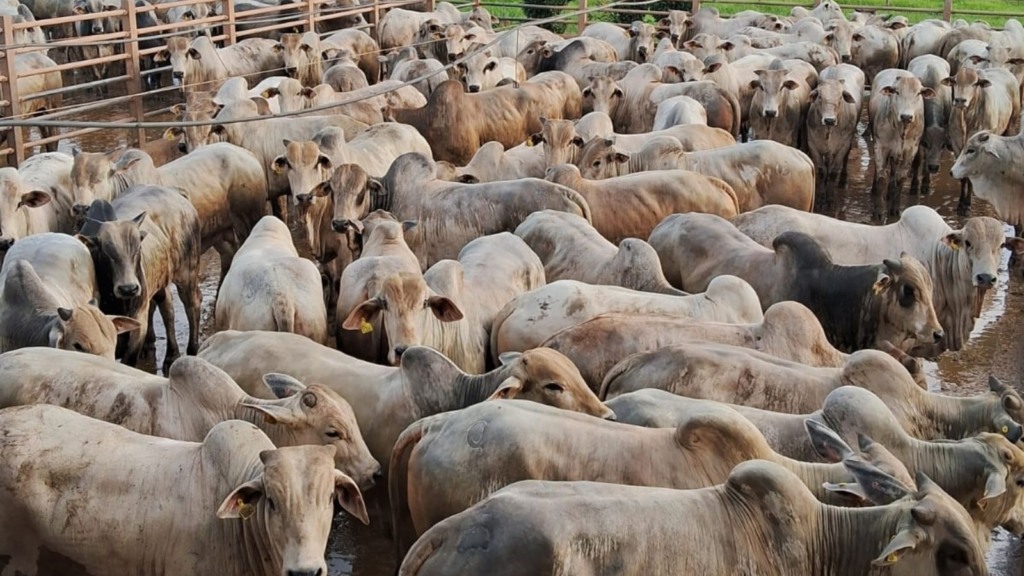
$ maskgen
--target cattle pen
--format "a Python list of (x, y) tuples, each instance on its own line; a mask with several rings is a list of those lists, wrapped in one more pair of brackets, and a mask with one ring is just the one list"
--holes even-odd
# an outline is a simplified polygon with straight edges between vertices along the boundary
[[(211, 40), (227, 46), (245, 39), (276, 33), (318, 31), (322, 37), (337, 29), (341, 20), (362, 18), (357, 27), (376, 37), (376, 24), (387, 11), (396, 8), (433, 10), (435, 0), (381, 0), (344, 6), (335, 0), (308, 0), (236, 12), (233, 2), (222, 2), (223, 10), (169, 24), (158, 24), (150, 12), (205, 5), (202, 0), (182, 0), (154, 5), (134, 0), (120, 0), (120, 7), (108, 3), (103, 11), (33, 21), (10, 13), (0, 16), (0, 33), (4, 48), (0, 55), (0, 106), (3, 110), (0, 131), (4, 133), (0, 156), (4, 165), (16, 166), (35, 151), (55, 149), (58, 142), (74, 143), (101, 130), (109, 135), (103, 140), (143, 147), (160, 139), (165, 129), (177, 124), (166, 122), (174, 105), (182, 99), (180, 86), (154, 87), (170, 67), (151, 63), (167, 38), (189, 35), (196, 29), (207, 29)], [(585, 28), (590, 21), (615, 21), (623, 25), (633, 19), (656, 20), (667, 14), (665, 3), (652, 0), (605, 2), (590, 0), (575, 0), (561, 5), (476, 1), (455, 5), (463, 11), (482, 6), (500, 17), (503, 30), (529, 24), (560, 22), (566, 34)], [(914, 0), (864, 0), (865, 4), (851, 5), (851, 9), (904, 15), (913, 20), (931, 17), (946, 19), (1002, 19), (1024, 15), (1024, 11), (994, 10), (971, 0), (944, 0), (941, 7), (922, 7)], [(787, 13), (792, 4), (770, 0), (754, 3), (732, 0), (698, 0), (669, 3), (696, 10), (709, 5), (726, 14), (747, 8)], [(111, 22), (110, 30), (84, 38), (58, 34), (63, 29), (101, 21)], [(20, 60), (33, 52), (49, 53), (54, 65), (44, 68), (23, 65)], [(38, 90), (40, 78), (57, 72), (62, 76), (61, 86)], [(525, 16), (532, 9), (551, 16), (540, 20)], [(96, 57), (84, 58), (84, 47)], [(139, 26), (148, 16), (153, 25)], [(32, 41), (41, 35), (47, 42)]]

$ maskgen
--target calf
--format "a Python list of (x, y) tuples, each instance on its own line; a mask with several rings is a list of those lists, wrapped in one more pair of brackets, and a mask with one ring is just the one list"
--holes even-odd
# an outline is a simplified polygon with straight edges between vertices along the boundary
[[(216, 564), (221, 573), (312, 573), (327, 571), (323, 555), (334, 514), (331, 503), (336, 497), (342, 507), (366, 523), (366, 510), (356, 482), (333, 466), (334, 448), (325, 446), (275, 448), (267, 436), (251, 424), (234, 420), (213, 427), (200, 444), (155, 439), (54, 406), (38, 405), (5, 410), (0, 418), (8, 436), (0, 445), (0, 504), (18, 515), (0, 529), (0, 549), (11, 558), (8, 565), (24, 573), (32, 572), (48, 550), (89, 573), (144, 572), (155, 562), (178, 573), (199, 573)], [(64, 501), (43, 488), (56, 477), (63, 478), (61, 493), (75, 498)], [(160, 539), (171, 533), (181, 534), (159, 546), (138, 546), (139, 537)], [(148, 509), (148, 513), (125, 517), (121, 508)], [(47, 453), (56, 459), (45, 466), (36, 466)], [(107, 544), (122, 552), (111, 555)], [(182, 516), (182, 508), (195, 511)]]
[(299, 80), (304, 86), (313, 87), (320, 83), (323, 73), (323, 61), (319, 44), (319, 36), (314, 32), (308, 32), (304, 34), (290, 33), (282, 34), (279, 42), (272, 47), (273, 51), (280, 55), (285, 73), (288, 77)]
[(912, 177), (909, 194), (914, 195), (918, 193), (927, 194), (930, 190), (930, 176), (938, 172), (940, 160), (943, 152), (948, 146), (947, 128), (952, 110), (952, 98), (950, 88), (942, 82), (950, 76), (948, 63), (939, 57), (928, 54), (917, 57), (910, 61), (907, 69), (922, 81), (922, 86), (933, 89), (935, 97), (924, 100), (924, 127), (917, 154), (912, 167)]
[(157, 186), (137, 186), (109, 203), (102, 200), (93, 201), (79, 236), (91, 251), (97, 274), (101, 310), (134, 318), (140, 325), (139, 330), (132, 332), (124, 347), (123, 362), (134, 367), (143, 352), (143, 343), (155, 340), (152, 330), (153, 302), (159, 305), (167, 336), (167, 347), (163, 366), (165, 373), (180, 354), (175, 329), (173, 305), (170, 284), (174, 283), (184, 306), (189, 326), (187, 353), (193, 355), (198, 351), (199, 317), (201, 298), (199, 287), (199, 260), (201, 253), (201, 228), (197, 211), (180, 192)]
[[(933, 285), (930, 275), (917, 259), (904, 254), (898, 260), (886, 259), (882, 264), (858, 266), (836, 266), (823, 247), (812, 238), (799, 232), (785, 232), (774, 239), (772, 252), (745, 236), (731, 224), (717, 217), (701, 214), (677, 214), (665, 219), (651, 234), (650, 242), (658, 252), (668, 279), (677, 287), (691, 291), (703, 290), (717, 276), (727, 274), (745, 278), (757, 292), (763, 308), (784, 300), (792, 300), (805, 304), (816, 314), (832, 344), (845, 352), (879, 346), (885, 340), (906, 351), (918, 345), (929, 346), (942, 341), (944, 334), (933, 307)], [(727, 246), (726, 257), (714, 257)]]
[(300, 333), (321, 344), (327, 341), (327, 315), (319, 271), (313, 263), (299, 256), (292, 242), (290, 231), (281, 220), (266, 215), (253, 229), (248, 238), (235, 255), (231, 268), (224, 277), (222, 288), (218, 294), (215, 310), (215, 325), (217, 330), (264, 330)]
[(825, 206), (831, 206), (836, 187), (845, 188), (847, 179), (847, 168), (849, 153), (854, 143), (863, 99), (864, 75), (859, 69), (847, 64), (825, 69), (820, 76), (817, 87), (810, 92), (810, 104), (807, 115), (805, 132), (808, 152), (815, 166), (815, 193)]
[(494, 88), (505, 79), (510, 79), (517, 83), (526, 82), (526, 75), (523, 66), (513, 58), (505, 57), (498, 58), (491, 55), (490, 51), (485, 51), (476, 52), (457, 65), (462, 81), (468, 92), (475, 93)]
[(902, 191), (905, 185), (924, 130), (924, 109), (923, 100), (933, 98), (936, 91), (922, 85), (921, 81), (908, 71), (890, 69), (881, 72), (872, 80), (868, 107), (873, 146), (874, 173), (872, 185), (874, 204), (873, 213), (881, 219), (887, 208), (889, 216), (899, 215)]
[(280, 53), (273, 48), (277, 43), (273, 40), (261, 38), (249, 38), (223, 48), (216, 48), (208, 36), (200, 36), (190, 41), (183, 37), (173, 37), (168, 39), (165, 48), (157, 53), (154, 58), (157, 63), (169, 62), (172, 69), (172, 80), (182, 91), (209, 90), (214, 89), (227, 79), (236, 76), (247, 76), (251, 80), (262, 73), (283, 68), (283, 60)]
[(655, 27), (640, 21), (634, 21), (626, 32), (614, 24), (601, 22), (588, 25), (580, 34), (583, 37), (589, 37), (604, 40), (614, 46), (619, 60), (632, 60), (641, 64), (650, 61), (654, 53), (657, 31)]
[(809, 105), (811, 88), (804, 75), (805, 70), (788, 68), (780, 61), (776, 61), (766, 70), (755, 70), (757, 79), (751, 82), (750, 86), (757, 89), (751, 100), (749, 117), (751, 128), (755, 139), (770, 139), (795, 148), (803, 148), (803, 134)]

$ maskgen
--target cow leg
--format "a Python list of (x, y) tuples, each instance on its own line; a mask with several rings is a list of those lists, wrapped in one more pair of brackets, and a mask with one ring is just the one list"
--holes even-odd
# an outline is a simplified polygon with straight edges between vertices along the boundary
[(198, 267), (196, 271), (183, 281), (175, 283), (184, 307), (189, 328), (189, 336), (186, 351), (187, 355), (196, 355), (198, 351), (198, 345), (200, 326), (200, 315), (202, 299), (198, 275)]
[(874, 177), (872, 187), (872, 193), (873, 217), (877, 220), (882, 220), (884, 216), (885, 207), (888, 194), (889, 180), (888, 168), (887, 163), (883, 164), (876, 164)]
[(912, 175), (909, 192), (909, 196), (915, 196), (919, 194), (921, 185), (921, 180), (920, 175), (922, 171), (922, 166), (924, 155), (923, 150), (919, 147), (918, 151), (915, 155), (912, 164)]
[(218, 287), (217, 292), (219, 296), (219, 291), (224, 279), (230, 268), (234, 255), (238, 251), (233, 232), (228, 232), (220, 241), (216, 243), (214, 247), (219, 256), (220, 262), (220, 276), (218, 282)]
[(173, 299), (169, 285), (163, 289), (162, 297), (158, 300), (159, 311), (164, 324), (167, 343), (165, 357), (162, 367), (164, 375), (169, 373), (170, 366), (180, 355), (180, 351), (176, 336), (174, 314)]
[[(147, 319), (147, 331), (143, 347), (140, 354), (141, 358), (146, 359), (151, 357), (155, 358), (156, 346), (156, 334), (154, 322), (154, 317), (156, 309), (156, 306), (150, 305), (148, 310)], [(159, 299), (160, 295), (156, 298)]]
[(972, 190), (968, 179), (964, 179), (960, 181), (961, 189), (961, 193), (958, 205), (958, 212), (962, 215), (968, 214), (970, 210), (972, 199)]

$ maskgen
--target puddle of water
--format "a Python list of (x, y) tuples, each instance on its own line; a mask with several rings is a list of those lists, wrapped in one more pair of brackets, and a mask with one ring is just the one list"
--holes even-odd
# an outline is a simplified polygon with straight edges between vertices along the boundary
[[(989, 372), (1016, 384), (1024, 371), (1024, 357), (1020, 348), (1022, 330), (1017, 327), (1024, 316), (1024, 292), (1017, 277), (1012, 286), (1006, 267), (1008, 254), (1005, 250), (997, 289), (992, 290), (966, 349), (960, 352), (944, 354), (939, 362), (926, 362), (926, 371), (933, 389), (953, 394), (974, 394), (985, 388)], [(391, 540), (384, 535), (379, 523), (368, 528), (342, 514), (335, 521), (327, 553), (330, 576), (391, 576), (396, 568)], [(861, 137), (851, 154), (848, 189), (836, 217), (857, 222), (871, 223), (870, 183), (872, 171), (866, 141)], [(904, 196), (904, 204), (921, 203), (937, 209), (953, 227), (961, 227), (963, 219), (956, 214), (960, 186), (947, 174), (952, 161), (948, 154), (942, 170), (932, 180), (932, 193), (925, 198)], [(1020, 541), (1000, 529), (994, 536), (988, 560), (992, 576), (1017, 576), (1021, 574), (1022, 555)], [(219, 269), (218, 257), (211, 251), (202, 257), (201, 288), (202, 292), (201, 339), (211, 332)], [(127, 134), (122, 131), (105, 131), (87, 135), (78, 142), (62, 141), (59, 150), (69, 152), (73, 143), (88, 151), (110, 150), (126, 142)], [(175, 331), (182, 351), (187, 343), (188, 327), (180, 301), (175, 294)], [(153, 370), (162, 362), (166, 343), (162, 323), (157, 313), (156, 326), (158, 352), (156, 362), (143, 368)], [(301, 255), (309, 257), (310, 252), (302, 230), (296, 224), (299, 218), (292, 218), (292, 234)], [(368, 494), (368, 508), (379, 512), (370, 515), (376, 519), (385, 508), (382, 502), (386, 492)], [(994, 215), (988, 205), (975, 199), (972, 215)], [(110, 118), (125, 114), (125, 110), (94, 112), (90, 118)]]

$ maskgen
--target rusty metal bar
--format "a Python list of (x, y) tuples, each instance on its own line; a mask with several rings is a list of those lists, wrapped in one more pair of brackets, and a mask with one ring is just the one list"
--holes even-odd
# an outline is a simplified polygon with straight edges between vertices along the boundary
[[(17, 85), (19, 76), (16, 66), (16, 56), (12, 54), (4, 59), (5, 74), (8, 79), (3, 85), (5, 94), (10, 103), (7, 109), (6, 117), (21, 117), (21, 107)], [(13, 127), (7, 136), (7, 145), (13, 149), (13, 154), (8, 155), (8, 166), (19, 166), (25, 157), (24, 131), (19, 127)], [(3, 29), (0, 37), (5, 45), (13, 45), (15, 40), (14, 35), (13, 18), (9, 15), (4, 15), (0, 21)]]
[(577, 27), (577, 34), (582, 33), (587, 26), (588, 14), (588, 0), (579, 0), (579, 8), (580, 12), (578, 16)]
[(222, 6), (226, 6), (226, 12), (227, 22), (225, 25), (225, 33), (226, 37), (225, 41), (225, 45), (232, 45), (237, 43), (237, 32), (235, 22), (235, 14), (234, 5), (232, 0), (223, 0)]
[[(127, 31), (133, 41), (128, 44), (125, 51), (129, 56), (125, 69), (127, 77), (126, 82), (127, 95), (130, 97), (129, 106), (132, 115), (138, 122), (142, 122), (144, 118), (143, 99), (143, 88), (142, 83), (139, 44), (137, 40), (139, 37), (136, 17), (135, 0), (122, 0), (126, 13), (122, 25), (122, 29)], [(146, 139), (145, 130), (141, 128), (135, 128), (137, 145), (140, 149), (145, 143)]]

